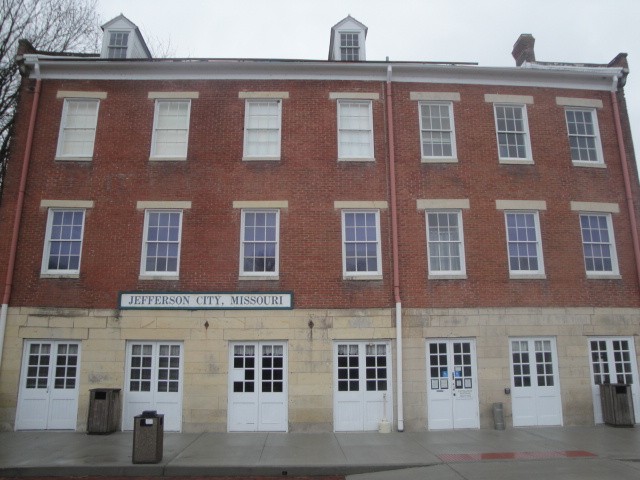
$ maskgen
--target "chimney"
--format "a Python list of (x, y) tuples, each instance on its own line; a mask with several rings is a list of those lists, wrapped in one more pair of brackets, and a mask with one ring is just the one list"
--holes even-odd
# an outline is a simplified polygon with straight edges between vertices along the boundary
[(535, 54), (534, 50), (535, 38), (530, 34), (521, 34), (518, 39), (513, 46), (512, 55), (514, 57), (517, 66), (521, 66), (525, 62), (535, 62)]

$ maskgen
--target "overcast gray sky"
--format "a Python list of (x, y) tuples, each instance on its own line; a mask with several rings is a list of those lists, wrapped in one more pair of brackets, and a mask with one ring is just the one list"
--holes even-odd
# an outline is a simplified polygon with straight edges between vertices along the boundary
[(330, 28), (349, 13), (368, 27), (367, 60), (422, 61), (441, 61), (476, 62), (483, 66), (515, 66), (510, 50), (520, 33), (532, 33), (536, 39), (536, 56), (538, 60), (595, 63), (607, 63), (620, 52), (628, 52), (631, 71), (626, 89), (635, 144), (640, 141), (640, 0), (187, 0), (98, 0), (98, 9), (105, 22), (122, 13), (139, 26), (149, 45), (170, 43), (173, 57), (327, 59)]

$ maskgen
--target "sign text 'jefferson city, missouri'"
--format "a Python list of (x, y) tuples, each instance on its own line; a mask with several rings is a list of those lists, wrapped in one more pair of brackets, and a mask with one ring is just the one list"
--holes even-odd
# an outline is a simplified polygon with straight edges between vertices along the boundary
[(292, 293), (163, 293), (140, 293), (126, 292), (120, 294), (119, 308), (124, 309), (186, 309), (190, 310), (205, 309), (292, 309)]

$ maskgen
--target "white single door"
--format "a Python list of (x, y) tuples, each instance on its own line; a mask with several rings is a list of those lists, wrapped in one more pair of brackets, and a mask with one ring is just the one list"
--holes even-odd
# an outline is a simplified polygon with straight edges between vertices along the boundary
[(51, 341), (34, 340), (25, 342), (22, 365), (18, 403), (15, 426), (16, 430), (35, 429), (76, 429), (77, 420), (80, 349), (80, 343), (73, 341)]
[(638, 379), (636, 355), (633, 340), (629, 338), (592, 338), (589, 340), (591, 359), (591, 380), (594, 411), (594, 419), (596, 424), (603, 423), (602, 409), (600, 395), (600, 384), (612, 384), (617, 383), (631, 385), (635, 416), (635, 422), (640, 424), (640, 391)]
[(471, 428), (479, 428), (479, 410), (475, 340), (469, 339), (439, 339), (427, 341), (427, 370), (428, 426), (429, 430)]
[(334, 431), (373, 431), (378, 430), (380, 422), (384, 419), (392, 423), (393, 415), (393, 402), (391, 376), (391, 355), (389, 342), (364, 342), (351, 341), (336, 343), (334, 347)]
[(557, 362), (555, 339), (551, 338), (523, 338), (510, 340), (513, 426), (539, 426), (562, 425), (562, 409)]
[(180, 431), (182, 422), (182, 344), (177, 342), (132, 341), (127, 343), (127, 359), (122, 426), (123, 430), (132, 430), (134, 425), (133, 418), (146, 410), (154, 410), (159, 414), (164, 414), (164, 431)]
[(265, 431), (284, 432), (288, 430), (287, 357), (286, 342), (243, 342), (241, 343), (231, 343), (230, 348), (228, 426), (228, 431)]

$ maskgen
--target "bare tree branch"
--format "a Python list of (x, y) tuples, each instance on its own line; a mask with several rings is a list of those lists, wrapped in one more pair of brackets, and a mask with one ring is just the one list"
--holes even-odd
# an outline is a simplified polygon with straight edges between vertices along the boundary
[(76, 52), (97, 51), (100, 37), (99, 18), (96, 9), (96, 0), (0, 0), (0, 202), (2, 198), (2, 188), (4, 175), (8, 167), (7, 162), (11, 145), (11, 136), (20, 82), (19, 69), (15, 60), (19, 39), (27, 39), (37, 50), (57, 52), (69, 51)]

